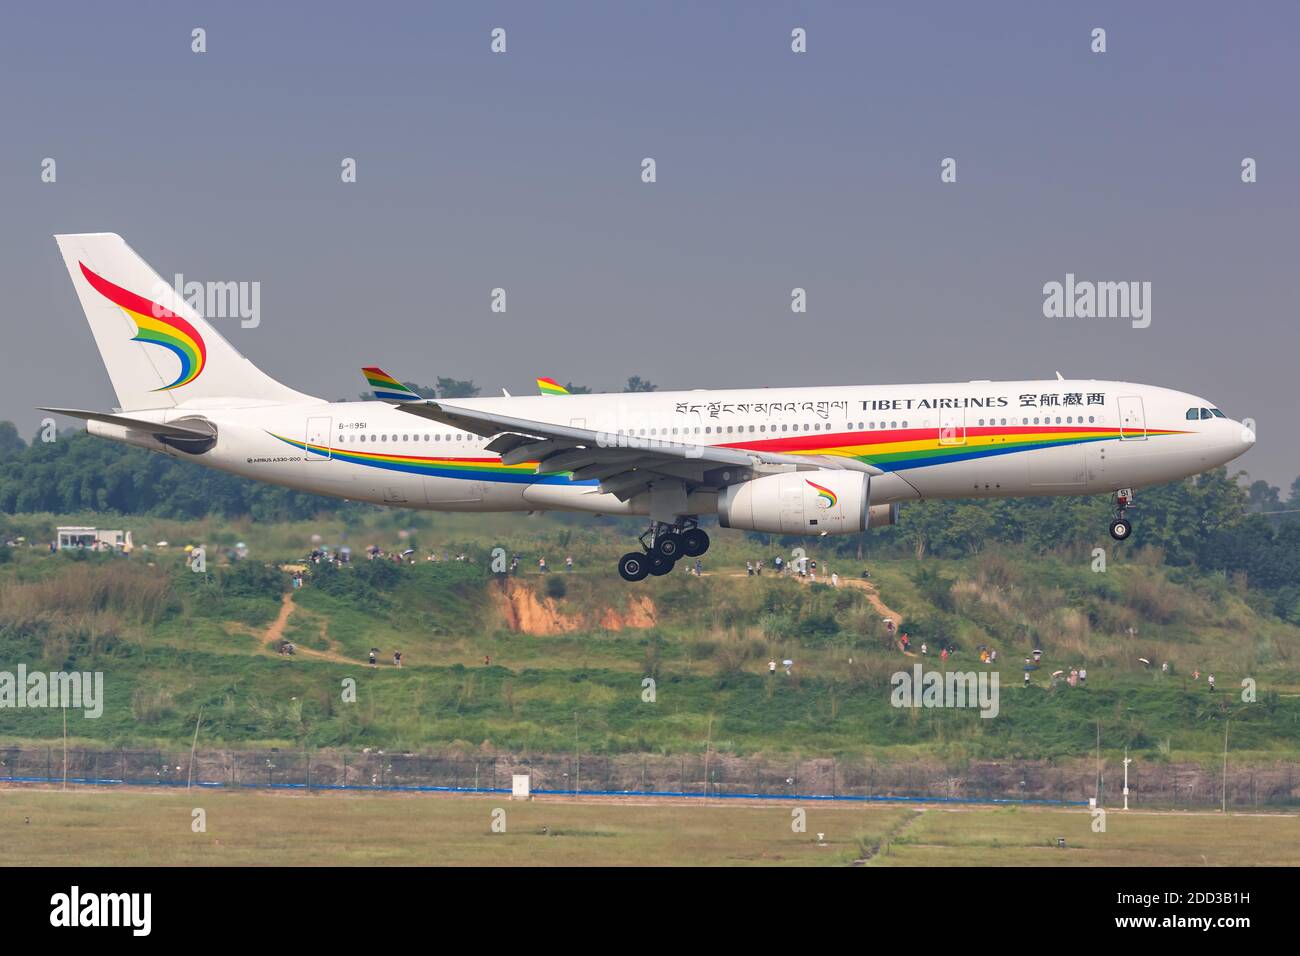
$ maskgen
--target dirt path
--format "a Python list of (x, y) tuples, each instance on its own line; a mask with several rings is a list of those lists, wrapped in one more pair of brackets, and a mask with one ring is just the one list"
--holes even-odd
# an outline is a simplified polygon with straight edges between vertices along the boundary
[[(284, 638), (284, 633), (290, 617), (295, 609), (292, 592), (287, 592), (282, 597), (282, 604), (276, 619), (260, 636), (264, 649), (269, 653), (279, 656), (277, 646)], [(368, 667), (368, 663), (348, 658), (332, 649), (323, 651), (310, 648), (294, 643), (295, 656), (299, 655), (341, 663)], [(327, 623), (323, 622), (320, 629), (321, 638), (330, 644), (327, 635)]]
[(269, 645), (274, 641), (278, 641), (282, 639), (288, 620), (294, 609), (291, 591), (282, 595), (282, 601), (280, 610), (276, 619), (264, 632), (262, 638), (263, 643)]

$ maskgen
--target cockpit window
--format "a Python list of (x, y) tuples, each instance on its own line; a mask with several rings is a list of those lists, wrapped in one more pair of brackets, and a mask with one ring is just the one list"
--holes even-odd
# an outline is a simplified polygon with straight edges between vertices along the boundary
[(1226, 419), (1226, 415), (1217, 408), (1211, 408), (1210, 411), (1215, 417), (1222, 418)]
[(1189, 408), (1186, 413), (1186, 420), (1197, 420), (1199, 417), (1199, 408)]
[(1207, 408), (1200, 408), (1200, 417), (1202, 420), (1209, 419), (1212, 417), (1210, 410)]

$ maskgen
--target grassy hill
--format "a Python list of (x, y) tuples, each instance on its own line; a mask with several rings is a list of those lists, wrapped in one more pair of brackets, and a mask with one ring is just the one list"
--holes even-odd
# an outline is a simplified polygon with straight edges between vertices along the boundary
[[(703, 578), (679, 572), (629, 587), (612, 566), (630, 539), (621, 523), (497, 517), (376, 514), (298, 523), (125, 520), (138, 542), (171, 542), (127, 558), (9, 548), (0, 569), (0, 668), (103, 670), (107, 702), (100, 720), (69, 715), (69, 735), (98, 744), (188, 746), (201, 707), (205, 745), (416, 748), (453, 746), (542, 751), (774, 754), (970, 758), (1078, 756), (1092, 750), (1099, 726), (1107, 751), (1129, 747), (1149, 759), (1212, 761), (1222, 748), (1224, 721), (1231, 720), (1234, 760), (1300, 759), (1300, 628), (1281, 620), (1239, 582), (1164, 565), (1158, 552), (1112, 547), (1104, 573), (1096, 571), (1090, 550), (1039, 556), (1008, 548), (958, 560), (859, 560), (821, 556), (818, 584), (771, 574), (772, 548), (735, 532), (715, 531)], [(922, 661), (902, 655), (881, 624), (886, 609), (900, 617), (914, 647), (954, 646), (953, 668), (991, 671), (976, 658), (980, 644), (998, 648), (1001, 697), (998, 717), (984, 720), (973, 710), (903, 710), (890, 705), (890, 674)], [(291, 592), (280, 565), (301, 560), (315, 534), (324, 545), (349, 544), (357, 556), (351, 568), (309, 571), (307, 587)], [(63, 715), (57, 710), (0, 709), (0, 741), (60, 739)], [(10, 521), (5, 535), (47, 540), (54, 525), (94, 518), (38, 515)], [(487, 571), (493, 547), (521, 555), (520, 576), (505, 583)], [(414, 566), (364, 560), (369, 545), (417, 549)], [(186, 542), (209, 546), (208, 573), (189, 572), (178, 549)], [(1086, 689), (1051, 682), (1052, 670), (1088, 667)], [(1022, 687), (1021, 661), (1038, 645), (1045, 665)], [(230, 565), (220, 552), (240, 541), (251, 557)], [(572, 554), (576, 571), (536, 572), (541, 554), (556, 569)], [(762, 577), (745, 576), (744, 561), (761, 557), (769, 567)], [(768, 675), (767, 661), (789, 658), (793, 672)], [(1242, 702), (1241, 681), (1257, 682), (1257, 701)], [(826, 586), (827, 562), (843, 579), (839, 589)], [(274, 651), (285, 638), (298, 646), (292, 658)], [(342, 698), (346, 679), (356, 682), (356, 703)], [(468, 560), (423, 561), (428, 550)], [(655, 680), (654, 702), (644, 700), (646, 677)], [(380, 668), (365, 664), (371, 647), (379, 649)], [(402, 650), (405, 667), (392, 667), (392, 651)], [(1217, 694), (1205, 687), (1209, 671), (1219, 680)], [(1170, 662), (1170, 673), (1138, 662)]]

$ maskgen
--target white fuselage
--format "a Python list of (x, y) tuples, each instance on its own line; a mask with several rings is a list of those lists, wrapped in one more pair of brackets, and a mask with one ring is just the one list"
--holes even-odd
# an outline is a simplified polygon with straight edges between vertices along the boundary
[[(1221, 415), (1210, 402), (1184, 392), (1120, 382), (1048, 380), (1044, 381), (755, 389), (455, 399), (447, 403), (548, 423), (678, 442), (855, 458), (881, 471), (871, 482), (872, 504), (922, 499), (1104, 493), (1172, 481), (1222, 465), (1244, 452), (1255, 440), (1248, 428)], [(647, 494), (624, 501), (599, 491), (595, 482), (574, 482), (565, 474), (538, 474), (531, 464), (506, 466), (484, 447), (490, 441), (405, 412), (384, 402), (251, 404), (235, 400), (186, 403), (166, 411), (132, 413), (152, 421), (171, 422), (199, 416), (216, 427), (216, 443), (201, 454), (188, 454), (160, 444), (151, 437), (91, 422), (91, 432), (151, 447), (234, 474), (318, 494), (404, 507), (453, 511), (573, 510), (618, 515), (648, 513)], [(716, 511), (716, 494), (692, 493), (688, 512), (699, 515)]]

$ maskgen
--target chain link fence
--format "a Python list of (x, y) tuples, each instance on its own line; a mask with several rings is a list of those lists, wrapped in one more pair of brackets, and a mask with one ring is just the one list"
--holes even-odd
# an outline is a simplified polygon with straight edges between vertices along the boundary
[[(509, 791), (513, 774), (529, 774), (532, 792), (775, 798), (785, 797), (931, 801), (1084, 803), (1097, 796), (1103, 806), (1122, 806), (1123, 766), (1119, 761), (973, 761), (956, 764), (920, 761), (897, 763), (860, 758), (783, 759), (712, 754), (595, 756), (579, 754), (534, 755), (442, 752), (415, 753), (261, 750), (202, 750), (192, 757), (188, 751), (70, 749), (65, 753), (60, 747), (0, 749), (0, 782), (111, 785), (248, 788)], [(1162, 808), (1276, 808), (1300, 806), (1300, 764), (1278, 763), (1221, 768), (1134, 759), (1128, 771), (1129, 805)]]

